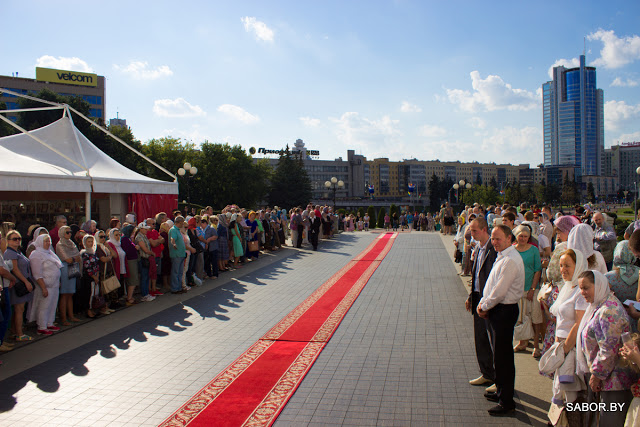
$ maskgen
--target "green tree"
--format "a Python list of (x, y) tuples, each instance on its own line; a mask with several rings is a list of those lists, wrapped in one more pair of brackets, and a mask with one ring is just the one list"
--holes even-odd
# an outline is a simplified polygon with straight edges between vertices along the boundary
[[(19, 131), (4, 121), (0, 119), (0, 137), (2, 137), (12, 135), (19, 132)], [(0, 102), (0, 110), (6, 110), (7, 108), (6, 104), (4, 102)], [(6, 112), (5, 114), (1, 114), (5, 117), (7, 116)]]
[(384, 207), (381, 207), (378, 213), (377, 220), (377, 228), (384, 228), (384, 218), (386, 214), (386, 211)]
[(495, 177), (493, 176), (492, 176), (489, 182), (489, 186), (492, 187), (497, 190), (498, 188), (499, 187)]
[(305, 206), (312, 197), (311, 183), (307, 173), (301, 162), (292, 158), (288, 145), (281, 155), (272, 179), (272, 186), (268, 198), (270, 204), (281, 206)]
[(398, 216), (399, 216), (399, 211), (398, 207), (394, 204), (391, 204), (389, 211), (389, 215), (392, 221), (393, 221), (393, 217), (394, 213)]
[(376, 228), (376, 222), (377, 224), (376, 218), (376, 214), (375, 209), (374, 207), (370, 205), (367, 210), (367, 213), (370, 218), (369, 225), (370, 223), (370, 228)]
[(357, 216), (361, 218), (365, 217), (364, 216), (365, 211), (364, 207), (359, 207), (357, 211)]
[(431, 209), (436, 210), (438, 209), (440, 205), (441, 181), (438, 176), (434, 173), (430, 179), (428, 186), (429, 196), (430, 205)]

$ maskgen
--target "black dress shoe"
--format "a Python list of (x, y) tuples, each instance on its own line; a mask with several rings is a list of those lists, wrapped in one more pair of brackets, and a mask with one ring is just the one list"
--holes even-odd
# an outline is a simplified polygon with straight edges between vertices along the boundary
[(513, 407), (505, 407), (500, 404), (499, 404), (494, 407), (489, 409), (488, 411), (489, 415), (496, 416), (501, 416), (509, 414), (515, 411), (515, 406)]
[(485, 392), (484, 395), (485, 398), (490, 401), (495, 402), (499, 402), (499, 398), (496, 392)]

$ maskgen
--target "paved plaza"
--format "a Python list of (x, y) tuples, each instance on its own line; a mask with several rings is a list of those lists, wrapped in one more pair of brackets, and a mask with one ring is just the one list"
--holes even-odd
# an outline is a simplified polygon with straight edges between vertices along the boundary
[[(105, 426), (134, 425), (157, 426), (330, 277), (371, 243), (378, 233), (346, 233), (331, 241), (322, 241), (318, 252), (288, 248), (271, 254), (182, 295), (169, 295), (95, 320), (0, 356), (4, 363), (0, 370), (0, 426)], [(494, 405), (483, 397), (484, 388), (468, 386), (468, 380), (479, 376), (473, 344), (472, 319), (463, 304), (468, 293), (451, 259), (452, 240), (437, 233), (415, 232), (400, 235), (277, 420), (275, 426), (328, 425), (475, 425), (543, 425), (551, 383), (537, 374), (536, 364), (529, 352), (516, 355), (517, 371), (517, 413), (511, 417), (491, 418), (486, 410)]]

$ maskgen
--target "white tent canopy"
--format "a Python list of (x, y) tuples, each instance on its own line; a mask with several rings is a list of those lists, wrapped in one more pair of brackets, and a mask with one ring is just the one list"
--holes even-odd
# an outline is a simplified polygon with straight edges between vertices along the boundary
[[(0, 138), (0, 191), (90, 192), (105, 193), (178, 194), (178, 183), (156, 180), (137, 173), (123, 166), (100, 150), (75, 127), (69, 117), (66, 115), (57, 121), (46, 126), (29, 132), (33, 137), (23, 133)], [(37, 139), (47, 144), (40, 143)]]

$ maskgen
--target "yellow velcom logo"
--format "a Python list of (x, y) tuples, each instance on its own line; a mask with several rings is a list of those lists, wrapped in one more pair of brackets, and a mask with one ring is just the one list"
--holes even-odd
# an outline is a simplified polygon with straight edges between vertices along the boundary
[(54, 83), (79, 85), (95, 87), (97, 86), (97, 75), (95, 74), (61, 70), (36, 67), (36, 80)]

